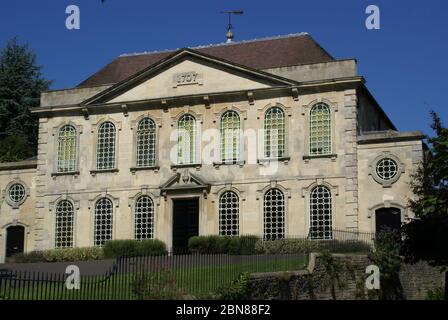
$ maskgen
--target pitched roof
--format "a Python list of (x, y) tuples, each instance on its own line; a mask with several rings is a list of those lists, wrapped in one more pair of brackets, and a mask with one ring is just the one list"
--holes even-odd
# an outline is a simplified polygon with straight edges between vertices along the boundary
[[(256, 69), (263, 69), (303, 64), (309, 64), (334, 60), (332, 56), (327, 52), (309, 35), (304, 33), (283, 36), (238, 42), (227, 44), (221, 44), (191, 48), (200, 52), (233, 62), (242, 65)], [(77, 86), (79, 87), (89, 87), (116, 83), (121, 81), (174, 53), (176, 50), (168, 50), (168, 51), (144, 53), (142, 54), (124, 55), (117, 58), (103, 68)]]

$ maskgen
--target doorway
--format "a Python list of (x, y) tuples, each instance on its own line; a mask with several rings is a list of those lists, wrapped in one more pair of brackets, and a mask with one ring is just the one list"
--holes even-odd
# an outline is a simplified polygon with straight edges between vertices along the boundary
[(392, 208), (382, 208), (375, 211), (376, 224), (376, 237), (378, 237), (379, 233), (384, 230), (394, 231), (399, 232), (401, 228), (401, 209), (390, 207)]
[(197, 236), (199, 233), (199, 201), (198, 197), (193, 199), (185, 199), (173, 200), (173, 254), (180, 254), (189, 252), (188, 249), (188, 241), (190, 237)]
[(23, 226), (11, 226), (6, 229), (6, 257), (10, 257), (16, 254), (25, 252), (24, 251), (24, 247), (25, 229)]

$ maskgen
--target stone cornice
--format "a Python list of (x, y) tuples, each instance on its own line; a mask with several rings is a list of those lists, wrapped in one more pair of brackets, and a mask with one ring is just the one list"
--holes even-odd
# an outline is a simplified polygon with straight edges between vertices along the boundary
[(93, 104), (88, 106), (81, 104), (46, 107), (36, 107), (31, 109), (31, 112), (37, 114), (41, 117), (51, 117), (57, 115), (72, 115), (83, 116), (87, 110), (90, 114), (109, 112), (110, 113), (123, 113), (122, 105), (126, 105), (129, 112), (150, 108), (159, 109), (165, 109), (171, 106), (176, 106), (188, 104), (192, 105), (204, 105), (204, 96), (212, 103), (247, 100), (249, 91), (251, 94), (251, 99), (261, 99), (279, 96), (292, 96), (296, 101), (300, 96), (309, 92), (341, 90), (349, 88), (356, 88), (365, 82), (363, 77), (354, 77), (304, 82), (298, 85), (273, 87), (248, 90), (231, 91), (169, 97), (165, 97), (154, 99), (105, 104)]

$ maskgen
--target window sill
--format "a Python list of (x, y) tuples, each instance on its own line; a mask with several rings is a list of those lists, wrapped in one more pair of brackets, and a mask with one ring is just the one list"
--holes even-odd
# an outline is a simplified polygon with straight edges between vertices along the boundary
[(51, 173), (51, 175), (53, 178), (54, 179), (59, 176), (74, 176), (75, 178), (79, 176), (80, 172), (78, 171), (73, 171), (69, 172), (57, 172)]
[(213, 166), (216, 168), (219, 168), (220, 166), (227, 165), (240, 165), (238, 166), (243, 167), (245, 163), (245, 161), (243, 160), (233, 160), (231, 161), (227, 161), (213, 162)]
[(144, 167), (131, 167), (130, 170), (133, 174), (137, 171), (151, 171), (158, 172), (160, 168), (159, 166), (146, 166)]
[(193, 164), (172, 164), (171, 166), (171, 170), (172, 168), (175, 172), (177, 169), (188, 168), (196, 168), (196, 170), (201, 170), (199, 169), (203, 166), (201, 165), (203, 164), (197, 163)]
[(96, 174), (103, 173), (116, 173), (114, 174), (118, 173), (119, 170), (115, 168), (113, 169), (107, 169), (97, 170), (99, 169), (91, 170), (90, 172), (92, 176), (95, 176)]
[(265, 158), (259, 159), (258, 158), (257, 163), (261, 165), (272, 162), (283, 162), (284, 164), (288, 164), (290, 160), (290, 158), (288, 155), (287, 157), (271, 158)]
[(332, 159), (330, 160), (335, 161), (337, 157), (337, 154), (324, 154), (322, 155), (307, 155), (303, 156), (303, 161), (304, 159), (306, 164), (307, 163), (312, 159)]

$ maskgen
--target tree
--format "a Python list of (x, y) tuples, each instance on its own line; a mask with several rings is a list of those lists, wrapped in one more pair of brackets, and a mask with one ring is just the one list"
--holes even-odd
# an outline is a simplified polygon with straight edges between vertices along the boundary
[[(27, 45), (23, 45), (19, 44), (17, 38), (12, 38), (0, 52), (0, 160), (5, 159), (22, 160), (29, 156), (29, 149), (33, 150), (32, 154), (36, 154), (38, 124), (37, 117), (30, 113), (30, 108), (39, 106), (41, 92), (48, 89), (51, 81), (43, 79), (41, 72), (42, 67), (37, 64), (35, 54), (31, 52)], [(11, 142), (11, 137), (16, 137), (17, 141), (25, 141), (17, 145)]]
[(411, 186), (416, 198), (409, 203), (410, 207), (417, 217), (403, 227), (404, 242), (401, 249), (401, 254), (403, 254), (408, 262), (414, 263), (421, 260), (426, 261), (431, 265), (444, 267), (448, 266), (448, 250), (447, 246), (448, 242), (448, 129), (443, 124), (438, 116), (435, 112), (431, 112), (432, 120), (432, 128), (435, 132), (436, 136), (428, 139), (429, 144), (428, 149), (425, 153), (424, 160), (413, 177), (414, 179)]

